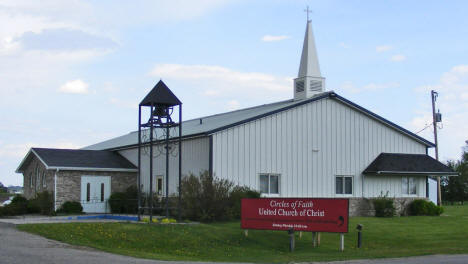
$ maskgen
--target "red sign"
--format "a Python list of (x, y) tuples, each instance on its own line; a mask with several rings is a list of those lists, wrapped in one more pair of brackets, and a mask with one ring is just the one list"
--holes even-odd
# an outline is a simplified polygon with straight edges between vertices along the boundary
[(247, 229), (284, 230), (294, 229), (296, 231), (329, 232), (348, 233), (349, 203), (348, 199), (318, 198), (268, 198), (250, 199), (246, 198), (241, 200), (241, 228)]

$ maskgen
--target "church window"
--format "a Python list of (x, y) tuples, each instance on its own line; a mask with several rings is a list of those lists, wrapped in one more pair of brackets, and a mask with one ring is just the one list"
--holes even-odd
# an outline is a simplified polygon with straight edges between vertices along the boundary
[(336, 176), (336, 194), (344, 194), (349, 195), (353, 193), (353, 177), (351, 176)]
[(276, 174), (260, 174), (260, 192), (264, 194), (279, 194), (279, 179), (280, 175)]
[(90, 187), (90, 183), (87, 183), (86, 190), (86, 201), (89, 202), (90, 202), (90, 190), (91, 192)]
[(411, 195), (416, 195), (416, 182), (414, 177), (409, 177), (406, 176), (402, 177), (402, 194)]
[(41, 180), (41, 176), (39, 167), (37, 165), (36, 170), (36, 180), (35, 182), (36, 188), (40, 188)]
[(42, 175), (42, 185), (44, 188), (47, 187), (46, 180), (46, 172), (43, 172)]
[(105, 193), (104, 183), (101, 183), (101, 202), (105, 201), (104, 200), (104, 195), (105, 197), (104, 191)]
[(161, 195), (163, 194), (163, 177), (162, 175), (158, 175), (157, 177), (156, 175), (156, 186), (155, 191), (156, 189), (156, 194)]

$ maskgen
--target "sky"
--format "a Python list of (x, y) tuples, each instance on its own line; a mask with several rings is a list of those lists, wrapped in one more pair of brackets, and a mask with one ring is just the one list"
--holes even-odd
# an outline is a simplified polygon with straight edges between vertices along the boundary
[(309, 6), (322, 75), (326, 78), (326, 89), (331, 90), (405, 128), (433, 141), (431, 126), (419, 132), (432, 122), (430, 90), (438, 91), (437, 106), (444, 118), (439, 130), (440, 159), (444, 161), (458, 159), (468, 137), (468, 28), (468, 1), (387, 1), (329, 0), (325, 1), (287, 0), (202, 0), (186, 1), (178, 0), (94, 1), (72, 0), (0, 0), (0, 139), (0, 181), (6, 185), (22, 185), (22, 175), (14, 172), (30, 147), (79, 148), (137, 130), (138, 103), (161, 78), (184, 104), (184, 120), (292, 98), (293, 94), (292, 80), (297, 76), (306, 23), (305, 7)]

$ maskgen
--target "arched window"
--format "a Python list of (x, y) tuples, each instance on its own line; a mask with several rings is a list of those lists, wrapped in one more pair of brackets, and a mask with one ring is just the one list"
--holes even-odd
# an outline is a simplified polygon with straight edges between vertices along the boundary
[(41, 178), (39, 166), (37, 164), (36, 169), (36, 179), (35, 184), (37, 190), (40, 186), (41, 182)]
[(46, 173), (45, 170), (42, 174), (42, 185), (45, 189), (47, 187), (46, 178)]

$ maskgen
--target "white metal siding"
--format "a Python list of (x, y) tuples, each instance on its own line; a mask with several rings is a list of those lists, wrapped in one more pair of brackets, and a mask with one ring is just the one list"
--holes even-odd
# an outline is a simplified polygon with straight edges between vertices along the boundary
[[(182, 176), (192, 173), (198, 175), (201, 171), (209, 170), (209, 137), (203, 137), (201, 138), (182, 140)], [(169, 155), (169, 194), (177, 193), (178, 181), (178, 151), (173, 152), (175, 153)], [(159, 151), (157, 145), (153, 147), (154, 154), (153, 169), (153, 192), (155, 189), (155, 180), (157, 175), (165, 175), (166, 167), (165, 154), (156, 155)], [(141, 182), (143, 185), (144, 192), (149, 192), (149, 155), (142, 151), (141, 166)], [(138, 160), (138, 148), (134, 148), (130, 149), (122, 150), (119, 153), (137, 166)], [(166, 185), (166, 177), (164, 176), (163, 180), (164, 190)], [(178, 148), (178, 146), (171, 145), (174, 147)]]
[[(239, 185), (246, 185), (259, 190), (259, 173), (280, 173), (280, 195), (286, 197), (335, 197), (335, 175), (353, 175), (353, 196), (358, 197), (363, 195), (362, 171), (382, 152), (395, 153), (425, 153), (426, 146), (394, 129), (366, 115), (343, 103), (327, 98), (297, 107), (218, 132), (213, 135), (213, 170), (216, 176), (230, 180)], [(364, 182), (364, 191), (373, 190), (364, 196), (377, 195), (388, 190), (390, 196), (401, 196), (401, 177), (397, 182), (392, 178), (382, 176), (378, 179), (367, 176)], [(425, 190), (422, 186), (425, 176), (418, 179), (418, 196), (425, 197)]]
[(376, 197), (388, 194), (389, 197), (412, 197), (416, 196), (421, 197), (426, 197), (426, 177), (421, 176), (417, 177), (414, 177), (416, 186), (416, 195), (408, 195), (402, 193), (402, 176), (364, 176), (365, 187), (364, 192), (366, 197)]

